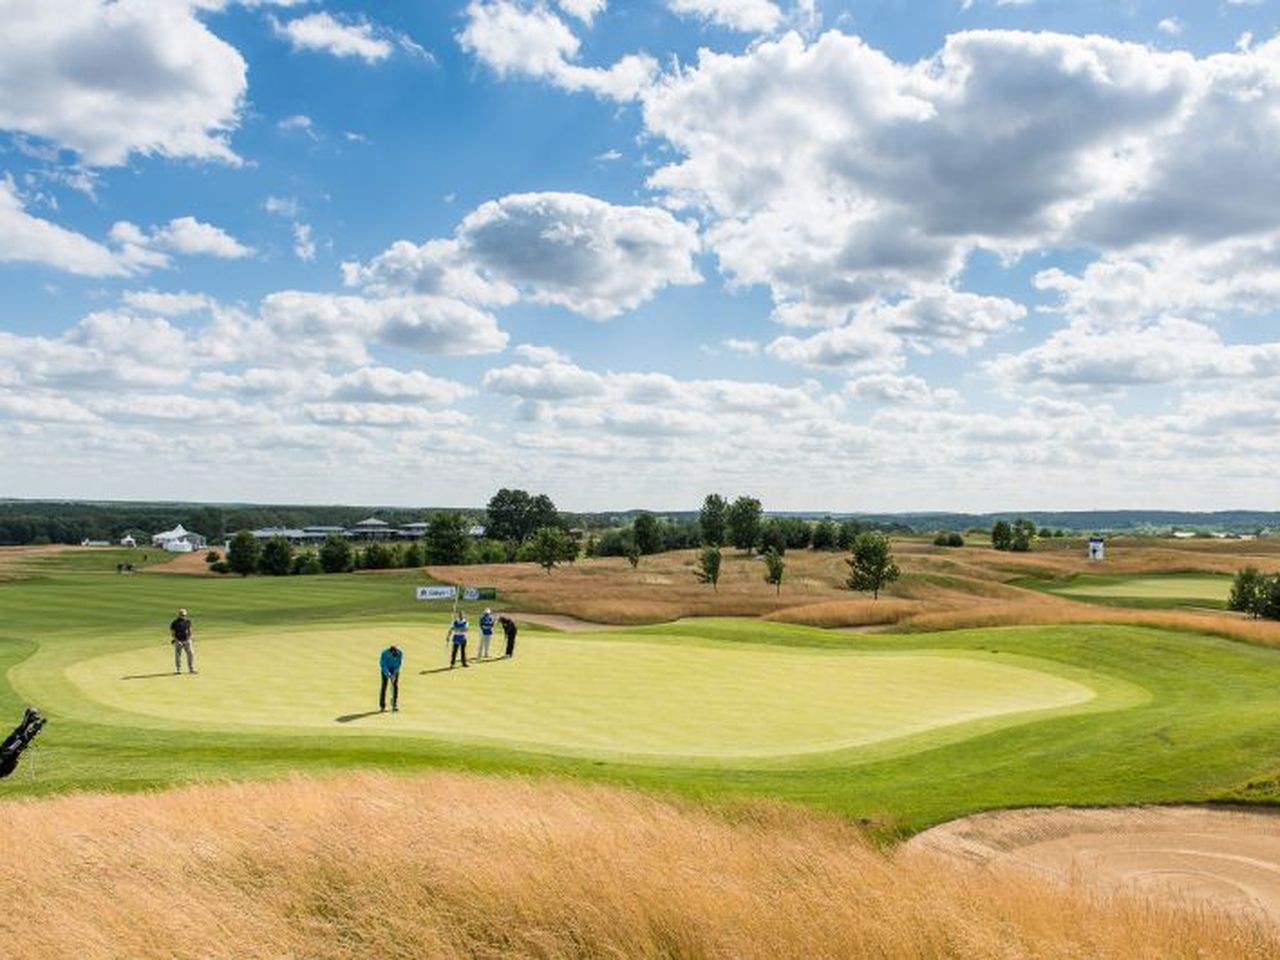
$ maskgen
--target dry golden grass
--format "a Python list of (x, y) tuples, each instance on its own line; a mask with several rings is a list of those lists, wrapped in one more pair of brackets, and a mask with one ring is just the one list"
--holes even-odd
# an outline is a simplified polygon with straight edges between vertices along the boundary
[(1194, 610), (1146, 610), (1105, 607), (1050, 597), (1032, 596), (1023, 601), (972, 605), (964, 608), (923, 613), (906, 621), (906, 628), (915, 631), (933, 631), (1002, 626), (1044, 625), (1059, 623), (1107, 623), (1157, 627), (1199, 632), (1266, 646), (1280, 647), (1280, 623), (1248, 619), (1232, 613)]
[(726, 550), (720, 587), (715, 591), (695, 579), (696, 551), (683, 551), (646, 557), (635, 571), (621, 558), (583, 560), (548, 574), (531, 564), (431, 568), (432, 574), (446, 581), (493, 584), (517, 606), (528, 611), (562, 614), (600, 623), (627, 625), (698, 616), (757, 616), (773, 621), (828, 627), (880, 626), (916, 630), (1058, 623), (1122, 623), (1198, 630), (1245, 641), (1280, 646), (1280, 625), (1246, 620), (1228, 613), (1205, 610), (1138, 610), (1094, 605), (1019, 587), (1008, 581), (1029, 576), (1063, 578), (1078, 574), (1232, 573), (1248, 563), (1267, 571), (1280, 571), (1280, 543), (1269, 541), (1177, 541), (1111, 540), (1105, 566), (1088, 562), (1080, 542), (1042, 541), (1031, 554), (1008, 554), (983, 547), (939, 548), (918, 539), (894, 541), (894, 552), (904, 575), (877, 601), (843, 588), (849, 570), (841, 553), (788, 552), (787, 573), (780, 596), (763, 583), (763, 565), (757, 560)]
[(1022, 874), (972, 868), (928, 856), (892, 857), (871, 847), (856, 828), (843, 821), (770, 803), (717, 812), (617, 789), (556, 782), (440, 775), (417, 779), (364, 775), (338, 779), (195, 787), (149, 796), (90, 795), (5, 804), (0, 822), (0, 945), (12, 960), (136, 958), (582, 958), (1116, 958), (1273, 958), (1280, 949), (1276, 931), (1232, 918), (1046, 884)]
[(885, 598), (878, 600), (865, 599), (836, 600), (790, 607), (768, 613), (763, 619), (776, 622), (793, 623), (829, 628), (871, 626), (897, 623), (923, 610), (921, 604), (910, 600)]

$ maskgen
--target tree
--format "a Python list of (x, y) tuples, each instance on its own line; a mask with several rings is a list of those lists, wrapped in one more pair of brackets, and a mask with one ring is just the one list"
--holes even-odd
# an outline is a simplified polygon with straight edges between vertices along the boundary
[(860, 521), (849, 519), (840, 523), (837, 530), (836, 547), (840, 550), (851, 550), (858, 535), (863, 532), (863, 526)]
[(544, 527), (557, 527), (565, 530), (566, 525), (560, 516), (559, 512), (551, 498), (543, 493), (530, 498), (527, 514), (525, 518), (524, 538), (527, 539), (535, 531)]
[(531, 496), (525, 490), (502, 488), (490, 500), (486, 509), (486, 538), (498, 540), (506, 540), (522, 543), (526, 542), (536, 529), (549, 526), (564, 526), (554, 503), (546, 494)]
[(294, 558), (291, 573), (295, 575), (308, 575), (319, 574), (324, 571), (316, 552), (306, 551), (297, 554)]
[(1030, 551), (1032, 543), (1036, 537), (1037, 530), (1033, 522), (1024, 518), (1020, 518), (1012, 525), (1012, 540), (1008, 549), (1014, 552), (1026, 552)]
[(782, 554), (771, 546), (764, 554), (764, 560), (766, 567), (765, 582), (775, 586), (778, 595), (780, 595), (780, 590), (785, 570), (786, 562)]
[(1258, 616), (1273, 620), (1280, 620), (1280, 573), (1267, 578), (1258, 602)]
[(291, 574), (293, 563), (293, 549), (290, 543), (282, 537), (272, 537), (263, 545), (258, 562), (258, 569), (262, 574), (274, 576), (285, 576)]
[(641, 556), (641, 552), (634, 541), (627, 541), (624, 546), (624, 554), (630, 565), (633, 570), (637, 569)]
[(423, 551), (421, 547), (416, 541), (409, 544), (403, 553), (401, 559), (401, 566), (408, 568), (417, 568), (424, 565)]
[(716, 546), (707, 546), (702, 549), (694, 574), (700, 583), (710, 583), (715, 591), (718, 592), (718, 581), (720, 576), (722, 556), (720, 548)]
[(1013, 538), (1013, 531), (1011, 526), (1006, 520), (999, 520), (994, 525), (991, 532), (991, 538), (994, 549), (1001, 551), (1006, 551), (1011, 549)]
[(960, 533), (951, 531), (941, 531), (934, 538), (933, 543), (935, 546), (954, 547), (963, 547), (965, 543), (963, 537)]
[(375, 542), (368, 545), (363, 552), (363, 559), (361, 566), (366, 569), (378, 570), (392, 568), (395, 564), (395, 557), (393, 549), (382, 543)]
[(892, 557), (889, 538), (883, 533), (873, 531), (860, 534), (853, 544), (851, 558), (845, 561), (851, 566), (851, 574), (847, 582), (848, 589), (858, 591), (872, 591), (875, 600), (883, 587), (899, 578), (901, 572)]
[(565, 542), (570, 539), (567, 533), (558, 526), (544, 526), (535, 531), (530, 542), (530, 547), (533, 558), (549, 575), (554, 567), (562, 561), (568, 548)]
[(486, 509), (486, 537), (497, 540), (509, 540), (519, 543), (526, 539), (528, 531), (526, 527), (530, 498), (525, 490), (502, 488), (490, 500)]
[(811, 546), (813, 550), (833, 550), (837, 544), (837, 527), (831, 518), (827, 517), (815, 524), (812, 531)]
[(424, 560), (426, 564), (437, 565), (457, 565), (465, 562), (467, 543), (467, 534), (462, 516), (455, 513), (438, 512), (429, 519), (424, 542)]
[(656, 518), (650, 513), (642, 512), (637, 515), (633, 522), (633, 538), (636, 546), (642, 554), (653, 554), (659, 552), (662, 546), (662, 532)]
[(699, 515), (702, 543), (719, 548), (725, 543), (726, 531), (726, 517), (728, 505), (724, 498), (718, 494), (708, 494), (704, 501)]
[(785, 538), (785, 542), (788, 549), (805, 549), (809, 547), (812, 537), (812, 526), (808, 521), (794, 517), (780, 518), (780, 523)]
[(328, 536), (320, 548), (319, 553), (319, 561), (324, 573), (340, 573), (349, 571), (353, 565), (353, 561), (351, 544), (343, 538), (338, 536)]
[(785, 554), (788, 544), (787, 533), (784, 523), (778, 518), (769, 518), (760, 523), (757, 545), (762, 554), (772, 550), (780, 554)]
[(1236, 573), (1227, 601), (1227, 609), (1238, 612), (1244, 612), (1255, 618), (1261, 616), (1268, 590), (1268, 578), (1255, 567), (1247, 566)]
[(736, 548), (748, 552), (754, 549), (759, 537), (762, 512), (761, 502), (755, 498), (739, 496), (729, 507), (726, 513), (726, 531), (729, 542)]
[(227, 563), (230, 570), (242, 576), (247, 576), (257, 571), (260, 557), (260, 544), (248, 530), (241, 530), (233, 537), (227, 552)]

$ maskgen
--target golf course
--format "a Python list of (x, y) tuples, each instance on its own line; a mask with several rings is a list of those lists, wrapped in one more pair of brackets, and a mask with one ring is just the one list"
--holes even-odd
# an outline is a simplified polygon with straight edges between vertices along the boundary
[[(283, 577), (211, 575), (203, 559), (121, 549), (36, 548), (0, 551), (0, 708), (14, 718), (35, 704), (49, 721), (14, 774), (0, 781), (9, 862), (0, 872), (0, 895), (17, 907), (0, 918), (0, 934), (18, 957), (496, 956), (1270, 957), (1280, 913), (1275, 857), (1256, 843), (1280, 797), (1280, 638), (1275, 627), (1221, 611), (1225, 566), (1247, 562), (1277, 569), (1275, 553), (1175, 552), (1145, 543), (1118, 550), (1104, 575), (1056, 544), (1017, 559), (981, 547), (948, 552), (907, 538), (894, 543), (904, 573), (879, 600), (849, 596), (839, 554), (794, 551), (789, 585), (767, 590), (750, 555), (728, 555), (716, 590), (695, 582), (688, 551), (649, 556), (635, 569), (620, 558), (584, 559), (551, 573), (524, 563)], [(515, 652), (449, 667), (451, 602), (416, 600), (418, 585), (495, 584), (493, 607), (519, 623)], [(191, 612), (197, 672), (175, 672), (168, 624), (180, 607)], [(403, 651), (397, 711), (378, 709), (379, 653), (393, 643)], [(156, 906), (155, 886), (185, 890), (181, 917)], [(474, 628), (483, 604), (462, 604)], [(514, 920), (494, 904), (519, 904)]]
[[(1268, 791), (1280, 735), (1280, 651), (1205, 633), (1124, 623), (1024, 625), (978, 629), (851, 632), (737, 617), (694, 617), (645, 626), (565, 632), (526, 621), (513, 659), (495, 658), (450, 670), (444, 641), (450, 605), (417, 602), (412, 588), (425, 577), (414, 571), (285, 579), (116, 574), (114, 551), (47, 556), (0, 588), (3, 701), (12, 713), (37, 703), (51, 721), (27, 772), (0, 785), (7, 796), (81, 789), (133, 789), (212, 778), (263, 778), (290, 772), (361, 768), (544, 772), (671, 790), (703, 798), (774, 797), (865, 819), (889, 836), (985, 809), (1044, 804), (1105, 804), (1273, 797)], [(166, 623), (181, 605), (196, 622), (198, 674), (174, 674)], [(405, 651), (398, 713), (377, 711), (377, 656), (391, 642)], [(1170, 577), (1168, 581), (1194, 600), (1203, 578)], [(1146, 574), (1133, 589), (1154, 590), (1161, 578)], [(546, 581), (554, 588), (579, 572), (563, 571)]]

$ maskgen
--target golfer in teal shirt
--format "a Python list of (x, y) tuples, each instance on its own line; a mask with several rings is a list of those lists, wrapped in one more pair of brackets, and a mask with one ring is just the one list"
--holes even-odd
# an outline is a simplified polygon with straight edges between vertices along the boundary
[(403, 657), (402, 651), (394, 644), (382, 651), (380, 658), (381, 680), (380, 697), (379, 702), (381, 711), (386, 711), (386, 695), (389, 682), (392, 693), (392, 712), (398, 712), (398, 683)]

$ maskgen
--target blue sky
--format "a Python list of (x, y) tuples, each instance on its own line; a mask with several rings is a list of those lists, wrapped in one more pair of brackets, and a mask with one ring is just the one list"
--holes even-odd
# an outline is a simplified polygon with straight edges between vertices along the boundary
[(486, 0), (362, 3), (322, 0), (0, 0), (0, 496), (478, 505), (502, 484), (549, 492), (567, 509), (690, 508), (708, 491), (755, 494), (773, 509), (1273, 508), (1280, 443), (1280, 39), (1276, 0), (1203, 2), (1052, 0)]

